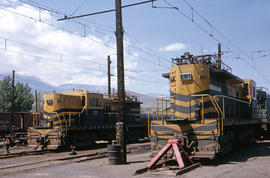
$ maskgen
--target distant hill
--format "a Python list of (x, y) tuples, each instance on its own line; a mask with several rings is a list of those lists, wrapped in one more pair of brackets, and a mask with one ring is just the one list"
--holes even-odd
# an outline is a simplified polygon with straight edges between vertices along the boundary
[[(44, 93), (59, 92), (70, 91), (80, 89), (87, 90), (93, 92), (103, 93), (107, 93), (107, 86), (84, 85), (82, 84), (65, 84), (57, 86), (53, 86), (38, 78), (34, 76), (27, 76), (16, 74), (15, 81), (16, 82), (28, 83), (32, 90), (33, 94), (35, 90), (42, 93), (43, 95)], [(138, 97), (141, 102), (143, 102), (142, 107), (143, 108), (149, 108), (153, 104), (154, 100), (157, 96), (162, 96), (162, 94), (142, 94), (135, 92), (130, 91), (126, 91), (128, 94), (133, 95)], [(11, 75), (9, 74), (0, 74), (0, 80), (1, 80), (6, 76)]]
[[(32, 89), (32, 93), (33, 92), (36, 90), (42, 93), (50, 92), (54, 92), (52, 91), (56, 90), (56, 87), (52, 86), (49, 84), (41, 80), (41, 79), (34, 76), (27, 76), (16, 74), (15, 81), (15, 83), (19, 81), (20, 82), (25, 83), (23, 84), (28, 83)], [(10, 75), (12, 78), (11, 74), (0, 74), (0, 80), (1, 80), (6, 76)]]

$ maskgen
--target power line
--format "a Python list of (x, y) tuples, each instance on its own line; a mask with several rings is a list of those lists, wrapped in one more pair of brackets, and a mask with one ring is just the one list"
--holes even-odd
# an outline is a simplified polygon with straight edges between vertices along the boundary
[[(0, 40), (1, 39), (5, 40), (5, 48), (3, 49), (7, 50), (7, 45), (8, 41), (10, 41), (14, 43), (16, 43), (20, 45), (29, 47), (44, 51), (58, 55), (58, 57), (61, 57), (60, 61), (61, 60), (62, 62), (63, 57), (70, 57), (70, 59), (75, 60), (73, 59), (84, 60), (88, 60), (85, 58), (81, 58), (77, 57), (62, 53), (53, 51), (46, 49), (35, 46), (21, 42), (7, 38), (3, 37), (0, 36)], [(88, 62), (94, 63), (100, 66), (106, 67), (106, 65), (104, 64), (99, 63), (91, 60), (92, 61), (85, 61)], [(127, 69), (124, 70), (126, 71), (134, 73), (140, 73), (145, 71), (138, 71)], [(44, 59), (48, 57), (40, 56), (31, 56), (34, 57), (44, 58)], [(154, 77), (152, 76), (148, 76), (152, 78)], [(140, 59), (143, 60), (148, 60), (146, 59)], [(141, 58), (136, 58), (139, 59)], [(56, 59), (55, 61), (57, 61)], [(76, 62), (78, 62), (77, 60)], [(60, 63), (62, 63), (61, 61)]]
[[(2, 9), (11, 13), (13, 13), (20, 16), (27, 18), (31, 20), (34, 20), (35, 22), (39, 22), (55, 28), (62, 30), (71, 34), (77, 35), (82, 37), (85, 37), (81, 35), (81, 34), (75, 32), (62, 28), (59, 27), (55, 25), (42, 21), (40, 21), (32, 17), (30, 17), (26, 15), (10, 10), (2, 7), (0, 7), (0, 9)], [(137, 55), (130, 54), (126, 54), (129, 56), (131, 56), (143, 61), (151, 63), (156, 65), (162, 68), (166, 68), (167, 69), (166, 67), (162, 66), (155, 62), (146, 58), (135, 56)], [(115, 47), (113, 47), (110, 45), (108, 45), (95, 39), (87, 37), (84, 38), (86, 38), (98, 43), (100, 43), (100, 44), (112, 49), (115, 49)]]
[[(36, 61), (37, 59), (35, 58), (41, 59), (39, 60), (45, 59), (50, 61), (56, 63), (69, 66), (74, 66), (74, 65), (79, 67), (82, 68), (89, 70), (97, 71), (103, 73), (104, 75), (107, 74), (107, 71), (98, 69), (96, 68), (86, 67), (88, 66), (78, 64), (76, 63), (69, 63), (59, 62), (59, 60), (55, 60), (55, 59), (42, 56), (34, 54), (24, 52), (8, 49), (7, 49), (0, 47), (0, 50), (5, 51), (3, 52), (7, 51), (13, 53), (27, 56), (32, 57), (34, 57)], [(139, 77), (130, 76), (126, 76), (128, 80), (130, 79), (137, 82), (145, 82), (154, 84), (158, 85), (162, 85), (155, 81), (142, 79)], [(80, 72), (77, 74), (86, 73), (84, 72)], [(130, 71), (130, 72), (132, 71), (128, 70), (126, 71)], [(153, 78), (153, 77), (154, 76), (150, 77)], [(134, 73), (136, 73), (135, 71)]]
[(76, 65), (74, 66), (78, 66), (82, 68), (94, 70), (95, 71), (104, 72), (106, 73), (105, 69), (104, 71), (103, 71), (99, 69), (87, 67), (85, 65), (81, 65), (77, 63), (67, 64), (69, 63), (64, 63), (63, 61), (61, 62), (58, 60), (53, 59), (55, 58), (51, 58), (47, 57), (34, 54), (30, 53), (23, 52), (10, 49), (7, 49), (0, 47), (0, 50), (4, 51), (8, 51), (14, 53), (22, 55), (24, 55), (40, 59), (45, 59), (50, 61), (55, 62), (59, 64), (61, 64), (73, 66)]
[[(17, 0), (23, 3), (26, 3), (24, 4), (20, 4), (16, 2), (9, 0), (5, 0), (7, 1), (18, 6), (22, 6), (29, 9), (34, 10), (38, 10), (32, 7), (33, 6), (39, 9), (40, 11), (38, 12), (48, 14), (43, 11), (52, 12), (49, 14), (54, 17), (58, 18), (62, 17), (62, 13), (58, 13), (54, 10), (52, 10), (45, 8), (44, 7), (35, 5), (29, 4), (26, 2), (22, 0)], [(93, 27), (81, 22), (77, 20), (72, 20), (73, 23), (76, 23), (84, 27), (84, 28), (86, 27), (92, 30), (94, 30), (94, 31), (103, 35), (108, 35), (109, 37), (109, 35), (94, 28)], [(103, 30), (108, 31), (108, 30), (103, 28), (97, 27)], [(110, 36), (110, 38), (114, 38), (114, 36)], [(39, 20), (40, 22), (41, 20), (41, 16)], [(30, 6), (25, 6), (26, 4)], [(110, 30), (109, 32), (114, 32)], [(42, 11), (40, 10), (44, 10)]]
[[(163, 60), (169, 63), (169, 65), (171, 61), (170, 60), (166, 58), (161, 56), (148, 47), (147, 48), (153, 53), (151, 53), (140, 48), (136, 46), (130, 45), (129, 43), (128, 47), (129, 46), (148, 55), (152, 57), (154, 56), (155, 57), (159, 59), (157, 60)], [(62, 14), (61, 15), (67, 14), (66, 13), (59, 11), (55, 9), (49, 9), (49, 7), (48, 6), (42, 7), (37, 5), (33, 5), (36, 7), (45, 10), (49, 12), (57, 13), (58, 15)], [(73, 19), (72, 22), (74, 22), (90, 29), (93, 29), (92, 27), (82, 23)], [(128, 36), (137, 41), (141, 44), (142, 43), (130, 34), (126, 32), (127, 36)], [(95, 29), (94, 30), (97, 32), (103, 35), (108, 35), (104, 33)], [(160, 63), (150, 62), (153, 64), (160, 65)], [(14, 3), (18, 5), (18, 3), (7, 0), (8, 1), (12, 3)], [(22, 0), (18, 0), (24, 3), (28, 3)], [(25, 6), (24, 7), (28, 8), (30, 7)], [(29, 8), (34, 10), (35, 10), (34, 8)], [(58, 16), (54, 16), (58, 18), (60, 17)], [(137, 57), (133, 55), (132, 55), (130, 56)], [(109, 36), (112, 38), (115, 38), (111, 36)], [(85, 37), (85, 36), (86, 35), (82, 36)], [(33, 2), (35, 1), (30, 1)], [(148, 61), (150, 60), (145, 60)], [(40, 4), (39, 2), (38, 4)], [(31, 3), (30, 5), (32, 5)], [(125, 54), (127, 54), (126, 52)], [(130, 55), (129, 53), (128, 55)]]
[(43, 21), (39, 21), (39, 20), (33, 17), (28, 16), (14, 11), (1, 7), (0, 8), (1, 9), (2, 9), (8, 12), (24, 17), (35, 21), (36, 22), (42, 23), (47, 25), (61, 30), (69, 33), (72, 34), (76, 35), (90, 39), (90, 40), (105, 46), (106, 47), (113, 49), (115, 49), (115, 48), (111, 46), (99, 41), (94, 39), (95, 38), (86, 37), (80, 34), (70, 30), (65, 29), (49, 23)]
[[(249, 55), (237, 46), (230, 40), (224, 35), (212, 24), (198, 13), (199, 12), (185, 0), (182, 0), (195, 12), (212, 28), (226, 40), (236, 48), (242, 53), (246, 55), (248, 58), (252, 59)], [(222, 44), (223, 46), (229, 50), (231, 50), (234, 55), (238, 56), (237, 53), (232, 50), (226, 45), (222, 42), (217, 39), (214, 35), (210, 33), (204, 28), (194, 20), (193, 16), (191, 17), (190, 17), (177, 8), (173, 8), (193, 23), (200, 29), (207, 34), (212, 38), (217, 41), (217, 42)], [(238, 59), (240, 59), (247, 65), (252, 69), (259, 75), (263, 77), (263, 79), (269, 83), (270, 83), (270, 82), (266, 76), (265, 76), (253, 66), (251, 65), (247, 62), (241, 58)], [(166, 0), (163, 0), (164, 2), (173, 7), (178, 7), (174, 5)]]
[(87, 0), (83, 0), (80, 4), (71, 14), (72, 17), (84, 4), (85, 4)]
[[(85, 37), (85, 36), (82, 35), (78, 33), (68, 30), (67, 30), (63, 28), (61, 28), (53, 24), (48, 23), (43, 21), (39, 21), (39, 20), (33, 17), (30, 17), (26, 15), (16, 12), (12, 11), (11, 10), (0, 7), (2, 9), (15, 14), (18, 15), (22, 16), (26, 18), (28, 18), (35, 21), (36, 22), (44, 23), (45, 24), (51, 26), (55, 28), (60, 29), (69, 33), (81, 36), (81, 37)], [(134, 57), (140, 60), (148, 62), (152, 64), (154, 64), (160, 66), (161, 66), (160, 63), (156, 62), (154, 62), (151, 60), (144, 58), (140, 57), (140, 59), (135, 55), (129, 54), (125, 52), (126, 55)], [(91, 40), (101, 44), (105, 46), (110, 48), (115, 49), (115, 47), (113, 47), (104, 43), (101, 42), (92, 38), (86, 37)], [(151, 56), (151, 55), (148, 51), (148, 54), (146, 51), (134, 46), (130, 45), (132, 47), (135, 49), (136, 48), (138, 50)], [(45, 10), (49, 11), (51, 10), (47, 9)], [(42, 8), (44, 7), (40, 7), (38, 8)], [(160, 67), (163, 68), (163, 67), (164, 66)], [(6, 0), (8, 1), (10, 0)], [(23, 0), (19, 0), (21, 1)], [(31, 2), (33, 2), (32, 0)], [(82, 23), (81, 25), (83, 25)], [(160, 58), (162, 58), (161, 56)]]
[(182, 0), (191, 8), (192, 8), (193, 11), (202, 19), (212, 28), (220, 35), (228, 42), (234, 46), (241, 52), (247, 56), (250, 57), (247, 53), (240, 48), (233, 42), (222, 33), (215, 27), (216, 26), (212, 24), (205, 18), (192, 6), (185, 0)]
[[(101, 14), (115, 11), (117, 9), (109, 9), (111, 10), (106, 10), (92, 13), (86, 14), (75, 16), (69, 16), (71, 17), (64, 16), (64, 18), (58, 19), (58, 21), (67, 20), (78, 18), (89, 16), (91, 16)], [(148, 2), (158, 1), (156, 0), (146, 0), (148, 1), (139, 2), (131, 4), (126, 5), (119, 7), (122, 9), (128, 7), (136, 6), (141, 4), (150, 3)]]
[[(146, 51), (136, 46), (136, 47), (129, 44), (128, 46), (129, 46), (142, 52), (150, 56), (155, 56), (161, 59), (165, 60), (165, 61), (170, 63), (171, 62), (170, 60), (166, 58), (161, 56), (158, 54), (148, 47), (146, 48), (150, 49), (151, 52), (152, 50), (152, 53)], [(127, 35), (128, 36), (136, 41), (137, 41), (141, 44), (142, 42), (138, 40), (133, 36), (130, 33), (126, 32), (125, 32)], [(86, 25), (82, 23), (74, 20), (72, 21), (81, 25)], [(59, 12), (58, 14), (64, 15), (68, 15), (67, 14), (63, 12)], [(104, 34), (102, 35), (107, 35), (99, 31), (97, 32)], [(44, 7), (36, 6), (39, 8), (43, 8)], [(26, 2), (22, 0), (18, 0), (21, 1), (25, 3)], [(47, 9), (45, 10), (49, 11), (51, 10)], [(53, 12), (57, 10), (55, 8)], [(32, 0), (31, 2), (33, 2)], [(46, 8), (48, 8), (47, 6)], [(59, 17), (58, 15), (57, 17)], [(92, 21), (91, 23), (93, 23)]]
[(54, 51), (39, 47), (33, 45), (27, 44), (26, 43), (15, 40), (9, 38), (3, 37), (0, 36), (0, 40), (1, 39), (5, 40), (5, 48), (7, 48), (7, 44), (9, 40), (10, 41), (17, 44), (28, 47), (40, 50), (54, 54), (58, 55), (59, 56), (73, 58), (71, 59), (86, 60), (88, 62), (94, 63), (100, 65), (107, 66), (104, 64), (102, 64), (95, 61), (89, 61), (90, 57), (91, 59), (90, 55), (88, 59), (75, 56), (74, 56), (67, 54), (59, 52)]

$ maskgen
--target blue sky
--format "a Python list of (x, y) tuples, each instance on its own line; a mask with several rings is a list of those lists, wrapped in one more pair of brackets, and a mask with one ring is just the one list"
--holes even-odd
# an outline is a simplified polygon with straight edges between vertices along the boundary
[[(257, 82), (257, 86), (262, 86), (270, 89), (269, 69), (270, 63), (269, 59), (270, 49), (270, 1), (266, 0), (255, 1), (251, 0), (228, 0), (224, 1), (218, 0), (185, 0), (194, 8), (193, 15), (193, 20), (208, 33), (203, 31), (179, 12), (181, 12), (192, 18), (192, 10), (184, 0), (160, 0), (155, 2), (155, 6), (167, 7), (171, 5), (176, 6), (180, 10), (161, 8), (151, 8), (151, 3), (123, 9), (123, 23), (125, 36), (126, 89), (142, 93), (158, 93), (166, 95), (169, 89), (167, 80), (162, 78), (161, 74), (169, 71), (170, 65), (170, 59), (181, 55), (187, 50), (196, 55), (217, 52), (217, 41), (208, 35), (211, 34), (223, 44), (222, 48), (224, 52), (223, 61), (231, 67), (234, 74), (242, 78), (252, 78)], [(72, 0), (68, 1), (60, 0), (2, 0), (0, 5), (2, 14), (0, 20), (4, 26), (0, 28), (0, 46), (5, 47), (4, 39), (7, 39), (7, 50), (0, 50), (2, 63), (1, 72), (9, 72), (14, 69), (24, 75), (34, 75), (53, 85), (57, 85), (65, 83), (76, 83), (98, 85), (106, 85), (106, 55), (115, 53), (115, 40), (114, 36), (115, 22), (114, 13), (103, 14), (79, 19), (85, 26), (69, 21), (57, 22), (57, 13), (40, 9), (36, 6), (47, 6), (64, 13), (77, 15), (114, 8), (114, 0)], [(112, 55), (112, 71), (116, 76), (116, 62), (115, 55)], [(122, 5), (138, 2), (140, 0), (122, 0)], [(28, 44), (51, 51), (42, 50), (27, 46)], [(206, 23), (196, 12), (206, 19), (212, 26)], [(33, 17), (40, 20), (35, 21), (24, 16)], [(116, 78), (114, 77), (112, 86), (116, 87)], [(82, 6), (74, 13), (73, 12), (84, 2)], [(69, 33), (73, 31), (82, 36)], [(53, 24), (53, 27), (46, 24)], [(254, 60), (250, 60), (252, 55)], [(27, 44), (23, 45), (16, 42)], [(222, 37), (218, 32), (222, 33)]]

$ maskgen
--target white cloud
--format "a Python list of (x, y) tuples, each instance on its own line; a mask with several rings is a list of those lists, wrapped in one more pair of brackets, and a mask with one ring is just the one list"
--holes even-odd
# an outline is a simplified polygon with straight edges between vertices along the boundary
[[(10, 73), (13, 69), (18, 74), (31, 76), (35, 76), (52, 85), (71, 84), (86, 84), (102, 86), (107, 85), (107, 55), (111, 55), (112, 64), (111, 65), (111, 70), (114, 77), (112, 77), (112, 89), (117, 87), (117, 69), (116, 49), (107, 47), (103, 45), (115, 46), (115, 39), (109, 38), (115, 34), (107, 34), (100, 36), (93, 31), (89, 30), (86, 37), (82, 37), (77, 35), (68, 33), (60, 29), (53, 27), (32, 19), (23, 17), (7, 11), (7, 10), (33, 17), (39, 20), (39, 9), (26, 5), (14, 7), (8, 6), (4, 7), (8, 10), (0, 9), (0, 21), (2, 25), (0, 27), (0, 73)], [(124, 41), (125, 45), (125, 62), (125, 84), (127, 90), (152, 93), (158, 92), (155, 85), (141, 80), (152, 80), (152, 76), (160, 78), (162, 70), (151, 71), (156, 67), (144, 61), (150, 57), (129, 46), (131, 42), (129, 39)], [(56, 18), (45, 12), (46, 14), (42, 13), (41, 19), (47, 23), (56, 25), (61, 28), (67, 29), (70, 31), (82, 32), (82, 27), (80, 26), (69, 28), (70, 23), (62, 22), (57, 22)], [(161, 91), (167, 91), (165, 86), (158, 88)], [(19, 44), (11, 40), (21, 42), (24, 44)], [(5, 39), (7, 40), (5, 51)], [(158, 60), (156, 58), (148, 60)], [(22, 45), (27, 44), (32, 46)], [(48, 51), (41, 49), (47, 49)]]
[[(114, 46), (115, 41), (109, 41), (108, 37), (104, 36), (104, 39), (100, 38), (89, 33), (87, 37), (81, 37), (77, 35), (71, 34), (40, 22), (29, 19), (1, 9), (0, 12), (0, 20), (1, 24), (6, 24), (0, 26), (0, 73), (9, 73), (13, 70), (20, 74), (29, 75), (33, 75), (53, 85), (58, 85), (68, 83), (73, 83), (97, 85), (107, 85), (107, 67), (107, 54), (116, 54), (115, 49), (106, 47), (103, 44)], [(39, 19), (39, 10), (27, 5), (11, 8), (13, 7), (5, 7), (9, 10)], [(49, 14), (42, 14), (42, 20), (46, 20), (47, 23), (57, 23), (55, 18)], [(125, 60), (126, 68), (130, 69), (135, 68), (138, 64), (131, 59), (129, 60)], [(16, 43), (13, 40), (17, 41), (51, 51), (51, 52)], [(113, 60), (112, 71), (114, 71), (116, 67), (116, 60)], [(56, 25), (64, 27), (64, 22), (61, 22)], [(4, 38), (8, 39), (5, 51), (5, 42)], [(116, 86), (116, 81), (112, 84)], [(30, 7), (32, 8), (26, 8), (25, 6)], [(52, 52), (58, 52), (59, 54)]]
[(179, 51), (186, 48), (187, 46), (185, 44), (181, 43), (173, 43), (168, 45), (164, 47), (162, 47), (161, 46), (160, 51)]

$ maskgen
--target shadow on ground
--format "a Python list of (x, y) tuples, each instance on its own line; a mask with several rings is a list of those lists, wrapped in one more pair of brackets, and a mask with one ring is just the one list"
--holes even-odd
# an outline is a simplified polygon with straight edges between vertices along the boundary
[(216, 159), (212, 160), (202, 160), (202, 164), (205, 165), (217, 166), (223, 164), (233, 164), (237, 162), (245, 162), (249, 159), (256, 159), (257, 157), (270, 156), (270, 140), (265, 140), (265, 141), (242, 145), (238, 145), (232, 152), (226, 155), (218, 155)]

